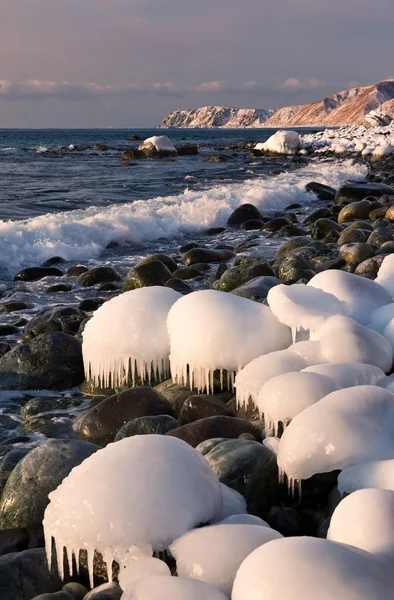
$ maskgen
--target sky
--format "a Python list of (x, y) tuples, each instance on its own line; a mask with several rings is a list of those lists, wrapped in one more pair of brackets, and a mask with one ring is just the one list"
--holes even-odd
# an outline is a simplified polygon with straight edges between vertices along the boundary
[(170, 111), (181, 107), (194, 109), (206, 105), (270, 108), (315, 101), (337, 91), (356, 85), (368, 85), (394, 76), (394, 0), (234, 0), (11, 0), (0, 0), (0, 127), (117, 127), (132, 128), (157, 126)]

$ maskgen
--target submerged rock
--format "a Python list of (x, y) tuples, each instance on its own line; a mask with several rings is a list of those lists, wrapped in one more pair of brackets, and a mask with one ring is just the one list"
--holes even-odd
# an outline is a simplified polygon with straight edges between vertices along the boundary
[(29, 281), (36, 281), (44, 278), (50, 276), (62, 276), (64, 272), (54, 267), (30, 267), (24, 269), (20, 271), (15, 275), (14, 280)]
[(264, 217), (257, 208), (257, 207), (251, 204), (243, 204), (236, 209), (230, 216), (227, 222), (227, 225), (232, 226), (238, 226), (247, 221), (253, 219), (263, 219)]

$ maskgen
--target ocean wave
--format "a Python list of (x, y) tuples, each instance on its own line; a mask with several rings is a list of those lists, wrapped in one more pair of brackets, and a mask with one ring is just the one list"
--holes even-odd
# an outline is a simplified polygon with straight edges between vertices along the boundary
[(201, 231), (210, 227), (225, 225), (231, 212), (243, 203), (253, 203), (263, 212), (281, 210), (293, 203), (309, 204), (312, 196), (305, 191), (305, 184), (313, 179), (337, 188), (346, 179), (360, 179), (365, 177), (367, 171), (366, 167), (349, 160), (341, 162), (321, 162), (312, 163), (294, 172), (287, 172), (264, 179), (250, 180), (241, 183), (216, 186), (204, 191), (185, 191), (182, 195), (162, 197), (106, 207), (93, 207), (68, 212), (48, 214), (20, 221), (0, 221), (0, 270), (10, 276), (21, 268), (37, 265), (57, 254), (68, 260), (75, 261), (97, 257), (110, 241), (139, 243), (157, 240), (161, 238), (173, 238), (183, 234)]

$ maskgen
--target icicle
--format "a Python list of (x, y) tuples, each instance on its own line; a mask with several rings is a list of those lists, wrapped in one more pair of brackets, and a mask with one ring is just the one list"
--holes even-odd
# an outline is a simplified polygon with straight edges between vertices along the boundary
[(296, 343), (296, 335), (297, 335), (296, 333), (297, 331), (295, 327), (293, 325), (291, 328), (292, 340), (292, 344)]
[(68, 564), (69, 575), (72, 576), (73, 572), (73, 551), (71, 546), (67, 544), (66, 547), (67, 562)]
[(52, 545), (53, 539), (49, 532), (50, 531), (45, 531), (45, 539), (46, 559), (47, 559), (48, 569), (51, 570), (52, 566)]
[(59, 575), (62, 580), (64, 579), (64, 546), (61, 540), (57, 539), (55, 542), (56, 546), (57, 568)]
[(108, 581), (112, 581), (112, 565), (114, 558), (113, 550), (110, 548), (106, 548), (103, 553), (103, 559), (106, 564), (107, 570), (107, 575)]
[(90, 587), (93, 588), (94, 586), (94, 547), (90, 545), (86, 547), (87, 557), (87, 562), (89, 579)]
[(298, 481), (298, 492), (299, 496), (298, 501), (301, 502), (302, 498), (302, 481), (300, 478)]

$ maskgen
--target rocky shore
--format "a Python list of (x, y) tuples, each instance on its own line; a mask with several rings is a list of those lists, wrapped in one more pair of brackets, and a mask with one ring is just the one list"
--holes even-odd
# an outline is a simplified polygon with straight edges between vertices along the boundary
[[(0, 328), (0, 407), (0, 596), (2, 600), (101, 600), (121, 598), (122, 591), (118, 583), (119, 566), (114, 563), (113, 582), (108, 584), (107, 568), (100, 553), (93, 555), (94, 590), (90, 592), (88, 553), (81, 551), (79, 573), (69, 567), (62, 580), (54, 563), (47, 569), (42, 523), (50, 495), (75, 467), (112, 442), (146, 434), (166, 436), (183, 441), (203, 454), (221, 483), (242, 495), (249, 514), (265, 520), (272, 529), (284, 536), (326, 537), (331, 517), (340, 499), (337, 487), (338, 469), (304, 479), (302, 497), (288, 493), (287, 487), (279, 483), (276, 455), (264, 441), (266, 424), (254, 405), (237, 406), (234, 389), (215, 372), (211, 393), (200, 393), (167, 377), (139, 378), (131, 388), (130, 381), (101, 383), (85, 377), (89, 366), (84, 365), (82, 350), (83, 331), (96, 310), (106, 302), (126, 292), (152, 286), (163, 286), (185, 296), (196, 290), (216, 290), (266, 305), (269, 291), (279, 285), (306, 284), (317, 274), (338, 270), (374, 281), (385, 258), (394, 253), (394, 157), (383, 157), (368, 163), (368, 174), (364, 182), (348, 182), (336, 190), (312, 180), (307, 187), (312, 199), (309, 208), (295, 203), (274, 214), (262, 214), (253, 204), (243, 204), (229, 217), (227, 226), (207, 230), (200, 240), (187, 243), (170, 254), (153, 253), (124, 274), (108, 264), (89, 268), (83, 265), (71, 266), (60, 256), (15, 274), (15, 281), (22, 282), (29, 297), (38, 285), (60, 295), (73, 289), (82, 291), (79, 305), (60, 305), (39, 311), (29, 320), (18, 316), (29, 309), (29, 302), (9, 301), (7, 289), (1, 291), (0, 312), (5, 318)], [(235, 247), (229, 241), (234, 230), (241, 239)], [(173, 570), (174, 559), (168, 555), (162, 557)]]

